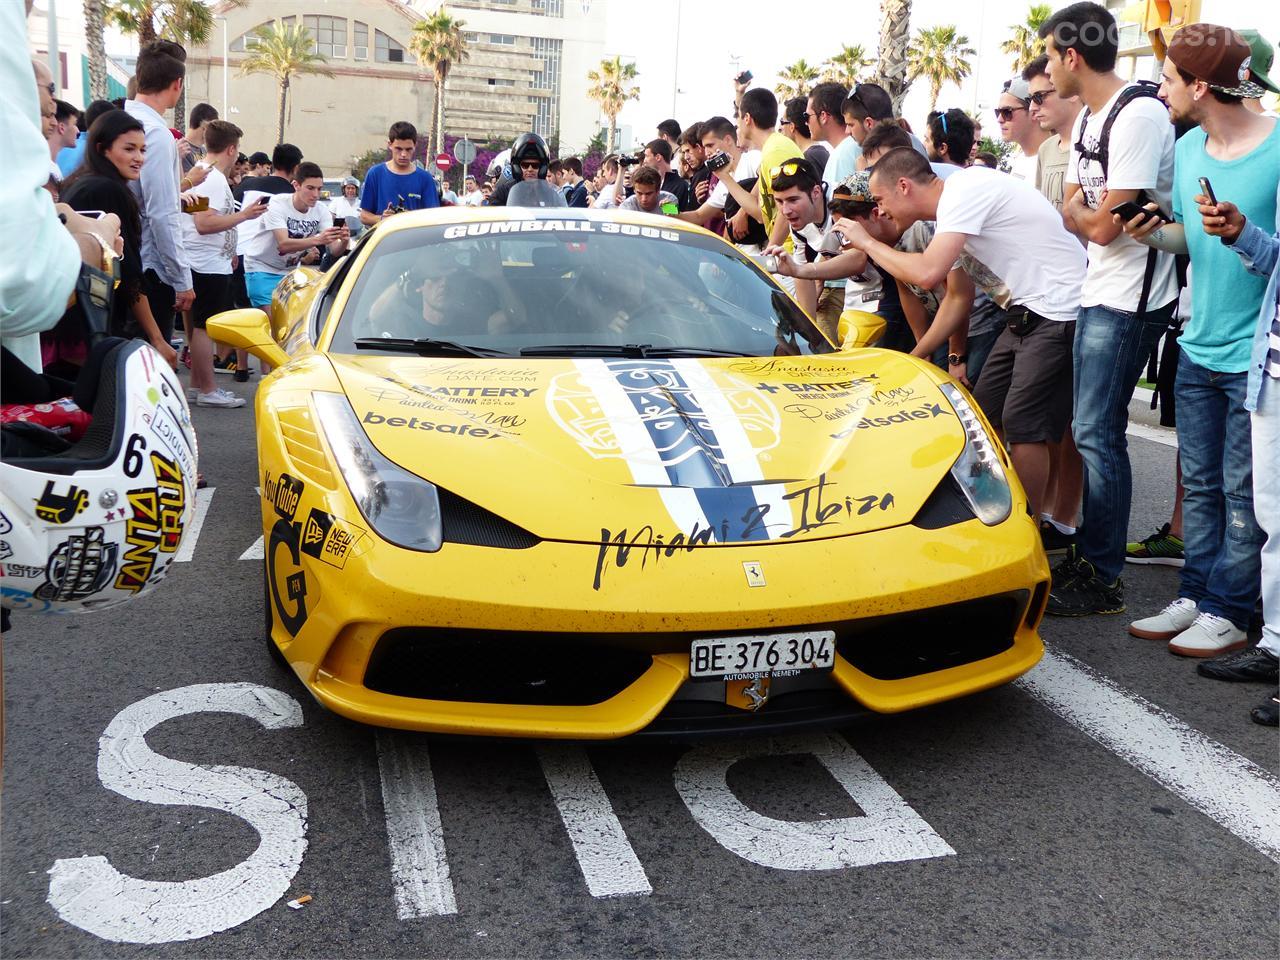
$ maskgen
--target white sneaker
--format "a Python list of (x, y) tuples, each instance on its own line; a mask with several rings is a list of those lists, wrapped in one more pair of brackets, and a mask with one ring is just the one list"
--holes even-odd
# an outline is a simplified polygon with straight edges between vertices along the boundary
[(1180, 633), (1169, 642), (1169, 651), (1177, 655), (1201, 658), (1213, 657), (1247, 646), (1247, 634), (1226, 619), (1212, 614), (1200, 613), (1190, 627)]
[(198, 406), (205, 407), (236, 408), (245, 406), (246, 401), (225, 390), (218, 389), (209, 393), (199, 394), (196, 402)]
[(1157, 615), (1134, 621), (1129, 628), (1129, 633), (1138, 638), (1161, 641), (1169, 641), (1190, 627), (1197, 619), (1198, 611), (1196, 603), (1186, 598), (1178, 598)]

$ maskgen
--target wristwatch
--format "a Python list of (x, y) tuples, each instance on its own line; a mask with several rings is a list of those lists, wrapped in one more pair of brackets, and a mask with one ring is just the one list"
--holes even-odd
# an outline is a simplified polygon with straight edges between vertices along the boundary
[(953, 353), (948, 355), (948, 366), (955, 366), (965, 363), (967, 359), (967, 354), (955, 354)]

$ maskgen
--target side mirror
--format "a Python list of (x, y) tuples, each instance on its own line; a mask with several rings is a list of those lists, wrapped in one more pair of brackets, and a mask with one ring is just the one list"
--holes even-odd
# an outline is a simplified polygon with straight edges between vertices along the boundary
[(238, 309), (214, 315), (207, 322), (207, 333), (212, 340), (245, 350), (273, 368), (289, 363), (290, 357), (273, 338), (267, 314), (258, 309)]
[(859, 310), (845, 310), (838, 319), (837, 336), (841, 351), (873, 346), (883, 337), (886, 322), (879, 315)]

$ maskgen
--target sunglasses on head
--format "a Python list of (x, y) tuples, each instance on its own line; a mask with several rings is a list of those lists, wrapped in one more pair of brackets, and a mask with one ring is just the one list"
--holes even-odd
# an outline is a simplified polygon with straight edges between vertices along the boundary
[(1054, 90), (1037, 91), (1030, 95), (1030, 102), (1038, 106), (1042, 106), (1047, 98), (1055, 92)]
[(777, 166), (770, 169), (770, 180), (776, 179), (780, 176), (795, 176), (800, 169), (800, 159), (790, 159)]
[(1006, 122), (1012, 119), (1015, 112), (1029, 109), (1023, 105), (1017, 107), (1001, 107), (995, 108), (994, 113), (998, 120)]

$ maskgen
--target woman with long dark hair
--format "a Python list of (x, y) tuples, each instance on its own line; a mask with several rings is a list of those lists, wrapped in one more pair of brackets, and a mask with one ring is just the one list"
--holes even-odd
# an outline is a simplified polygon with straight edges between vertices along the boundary
[(162, 336), (144, 293), (141, 254), (142, 233), (140, 212), (128, 184), (138, 179), (145, 157), (145, 138), (142, 123), (122, 110), (110, 110), (98, 117), (90, 127), (81, 164), (61, 185), (60, 199), (77, 211), (100, 211), (117, 214), (125, 247), (121, 263), (121, 283), (115, 294), (111, 322), (111, 333), (118, 336), (135, 337), (147, 340), (171, 366), (176, 366), (176, 351)]

